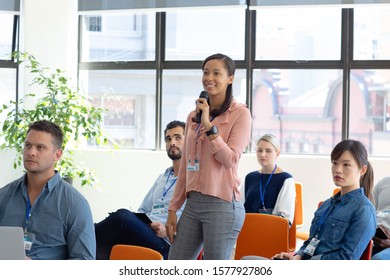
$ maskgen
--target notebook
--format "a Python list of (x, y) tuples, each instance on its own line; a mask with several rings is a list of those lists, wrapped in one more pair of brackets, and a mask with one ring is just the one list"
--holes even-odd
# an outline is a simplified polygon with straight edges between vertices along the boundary
[(24, 237), (24, 233), (22, 227), (16, 227), (0, 226), (0, 260), (25, 260)]
[(146, 224), (148, 224), (152, 223), (152, 222), (149, 218), (145, 213), (133, 213)]

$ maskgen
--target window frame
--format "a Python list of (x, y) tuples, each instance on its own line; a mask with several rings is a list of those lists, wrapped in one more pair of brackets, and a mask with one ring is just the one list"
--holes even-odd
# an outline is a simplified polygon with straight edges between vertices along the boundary
[[(245, 17), (245, 49), (244, 60), (235, 60), (237, 69), (241, 69), (246, 70), (246, 98), (248, 107), (252, 112), (253, 80), (253, 71), (260, 69), (290, 69), (288, 70), (301, 69), (307, 70), (316, 69), (334, 69), (341, 70), (343, 74), (342, 89), (343, 100), (342, 107), (342, 139), (347, 139), (349, 135), (350, 97), (351, 70), (360, 69), (390, 69), (389, 64), (389, 60), (353, 60), (354, 38), (354, 8), (342, 8), (341, 17), (341, 49), (340, 60), (309, 60), (305, 61), (285, 60), (256, 60), (256, 10), (251, 10), (247, 8)], [(156, 12), (155, 59), (151, 61), (126, 61), (119, 64), (115, 62), (81, 62), (79, 57), (79, 70), (109, 70), (140, 69), (149, 70), (154, 69), (156, 72), (156, 122), (155, 129), (156, 133), (155, 146), (156, 151), (165, 148), (161, 146), (163, 134), (161, 135), (162, 128), (161, 124), (162, 104), (162, 76), (164, 70), (175, 70), (179, 69), (188, 70), (200, 69), (202, 62), (196, 60), (170, 61), (165, 59), (166, 19), (166, 12)], [(81, 35), (82, 30), (80, 28), (79, 37), (79, 48), (81, 51)], [(252, 151), (252, 142), (248, 147), (246, 152)], [(83, 16), (84, 15), (80, 15), (79, 26)]]
[[(11, 57), (8, 59), (0, 59), (0, 68), (11, 69), (15, 69), (15, 78), (16, 84), (15, 82), (16, 87), (15, 90), (15, 101), (19, 100), (19, 85), (18, 87), (19, 81), (19, 69), (17, 61)], [(9, 51), (11, 55), (14, 52), (19, 50), (19, 42), (20, 26), (19, 15), (15, 14), (13, 17), (13, 23), (12, 38), (11, 47)], [(17, 106), (15, 110), (18, 110)]]

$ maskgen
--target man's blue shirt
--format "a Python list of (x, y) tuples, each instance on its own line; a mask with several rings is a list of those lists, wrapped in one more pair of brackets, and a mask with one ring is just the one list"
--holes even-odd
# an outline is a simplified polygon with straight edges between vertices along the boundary
[(30, 215), (26, 224), (26, 213), (28, 213), (28, 197), (26, 181), (27, 174), (0, 189), (0, 225), (7, 226), (17, 226), (25, 228), (27, 223), (27, 231), (35, 234), (35, 240), (30, 251), (26, 251), (26, 255), (33, 259), (53, 260), (70, 259), (95, 259), (96, 249), (96, 245), (94, 227), (92, 215), (89, 205), (85, 198), (72, 186), (62, 179), (59, 173), (56, 173), (47, 183), (29, 211)]

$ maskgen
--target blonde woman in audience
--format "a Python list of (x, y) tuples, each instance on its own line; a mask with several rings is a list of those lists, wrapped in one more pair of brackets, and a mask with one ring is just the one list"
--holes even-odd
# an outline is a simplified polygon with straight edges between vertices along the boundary
[(265, 134), (257, 141), (256, 150), (257, 160), (261, 168), (246, 175), (243, 188), (245, 192), (245, 201), (244, 206), (247, 213), (261, 213), (277, 215), (285, 218), (289, 221), (290, 225), (293, 224), (295, 204), (295, 183), (292, 175), (282, 169), (276, 162), (280, 154), (280, 145), (278, 140), (273, 134)]

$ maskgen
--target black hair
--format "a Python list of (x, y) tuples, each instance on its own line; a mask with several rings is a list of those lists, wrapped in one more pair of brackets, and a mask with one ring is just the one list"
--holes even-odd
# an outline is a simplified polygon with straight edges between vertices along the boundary
[(356, 140), (346, 139), (338, 143), (334, 148), (331, 153), (331, 160), (336, 160), (346, 151), (350, 151), (352, 155), (357, 162), (360, 169), (365, 165), (367, 166), (367, 170), (365, 174), (360, 178), (360, 185), (364, 190), (365, 194), (370, 201), (373, 201), (372, 193), (374, 178), (373, 168), (368, 160), (367, 150), (362, 143)]
[(57, 149), (61, 149), (63, 144), (63, 140), (64, 136), (62, 131), (61, 128), (57, 125), (49, 121), (45, 120), (41, 120), (30, 123), (28, 127), (27, 134), (32, 130), (46, 132), (52, 135), (53, 139), (53, 144)]
[(176, 120), (169, 122), (166, 126), (165, 130), (164, 131), (164, 137), (165, 139), (165, 135), (168, 129), (169, 130), (175, 128), (179, 126), (183, 128), (183, 132), (185, 129), (185, 124), (186, 126), (185, 122), (180, 121)]
[[(235, 74), (236, 66), (234, 61), (228, 56), (220, 53), (216, 53), (216, 54), (211, 55), (204, 60), (202, 64), (202, 70), (204, 70), (205, 64), (209, 61), (214, 59), (219, 60), (223, 62), (229, 76), (231, 76)], [(222, 114), (228, 110), (233, 99), (233, 92), (232, 83), (227, 86), (226, 92), (226, 96), (225, 100), (220, 109), (218, 109), (210, 111), (210, 116), (214, 118), (215, 117)]]

